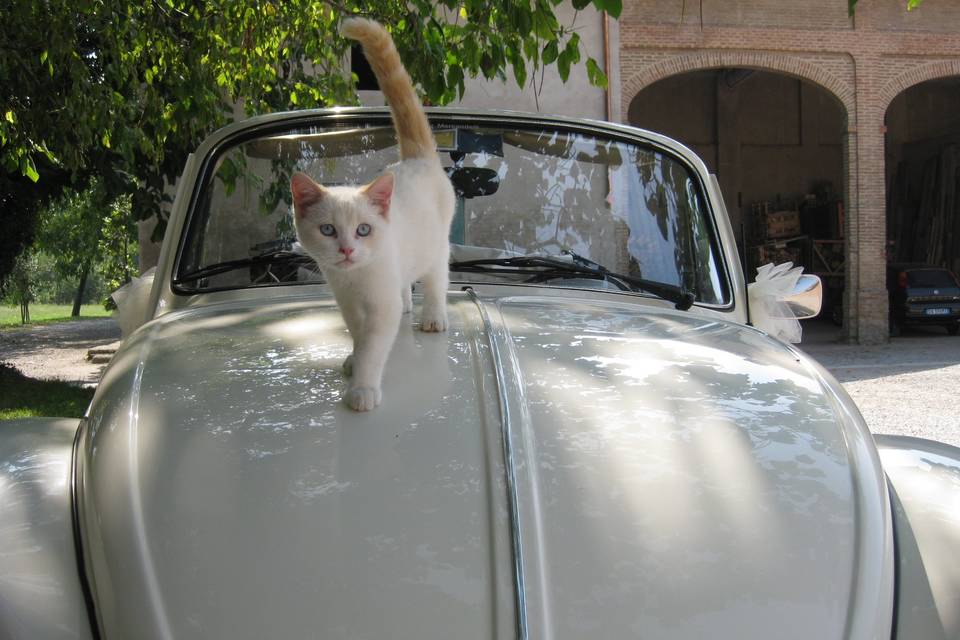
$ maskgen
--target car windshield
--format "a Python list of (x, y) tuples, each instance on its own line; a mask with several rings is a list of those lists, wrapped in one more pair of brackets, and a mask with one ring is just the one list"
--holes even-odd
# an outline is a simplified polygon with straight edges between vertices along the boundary
[(949, 288), (958, 286), (952, 275), (949, 271), (942, 269), (915, 269), (907, 271), (907, 275), (909, 286), (920, 288)]
[[(721, 305), (729, 302), (727, 282), (721, 264), (716, 233), (697, 174), (681, 160), (655, 145), (589, 131), (522, 123), (507, 126), (439, 118), (433, 120), (440, 156), (457, 193), (457, 206), (450, 234), (452, 282), (537, 282), (539, 286), (618, 288), (607, 278), (552, 269), (546, 276), (531, 276), (528, 270), (502, 265), (493, 272), (467, 268), (467, 262), (528, 256), (552, 256), (596, 264), (617, 274), (678, 287), (693, 294), (699, 303)], [(325, 186), (368, 183), (398, 158), (397, 140), (387, 118), (330, 122), (275, 130), (222, 147), (206, 163), (178, 260), (175, 283), (180, 292), (324, 281), (314, 264), (300, 252), (295, 235), (289, 181), (293, 172), (304, 171)]]

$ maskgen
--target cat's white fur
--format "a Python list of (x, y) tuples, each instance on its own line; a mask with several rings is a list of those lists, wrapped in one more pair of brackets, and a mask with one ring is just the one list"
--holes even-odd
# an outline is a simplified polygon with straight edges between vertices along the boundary
[(295, 224), (300, 244), (317, 262), (332, 290), (354, 342), (353, 353), (344, 363), (344, 372), (351, 380), (344, 401), (356, 411), (367, 411), (380, 404), (383, 370), (400, 325), (402, 314), (412, 310), (411, 284), (422, 279), (424, 296), (420, 322), (422, 331), (439, 332), (447, 330), (446, 296), (448, 287), (449, 231), (455, 204), (454, 191), (436, 153), (436, 145), (424, 113), (388, 33), (376, 22), (356, 18), (343, 21), (340, 32), (360, 41), (390, 105), (400, 145), (401, 160), (367, 185), (323, 187), (301, 172), (290, 179), (295, 209)]

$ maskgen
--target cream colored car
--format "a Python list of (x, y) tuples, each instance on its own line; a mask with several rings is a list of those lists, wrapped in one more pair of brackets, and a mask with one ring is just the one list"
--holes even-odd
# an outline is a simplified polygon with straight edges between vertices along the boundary
[(953, 638), (960, 636), (960, 452), (943, 444), (900, 438), (873, 439), (841, 385), (802, 352), (750, 326), (743, 273), (716, 182), (690, 150), (663, 136), (612, 124), (518, 114), (435, 110), (429, 114), (460, 201), (453, 227), (449, 332), (427, 335), (406, 318), (387, 366), (382, 406), (361, 415), (344, 406), (341, 367), (351, 340), (323, 279), (295, 244), (287, 184), (292, 171), (306, 171), (327, 185), (371, 179), (397, 155), (388, 111), (359, 109), (278, 114), (239, 122), (211, 136), (186, 164), (142, 326), (128, 338), (107, 369), (84, 420), (24, 420), (0, 425), (0, 638), (413, 638), (661, 638), (800, 639)]

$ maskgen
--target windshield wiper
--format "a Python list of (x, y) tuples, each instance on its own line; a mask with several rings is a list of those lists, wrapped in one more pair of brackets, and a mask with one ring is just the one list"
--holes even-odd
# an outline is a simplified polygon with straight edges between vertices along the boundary
[(175, 285), (182, 285), (186, 283), (248, 267), (283, 262), (292, 264), (315, 265), (315, 261), (307, 254), (286, 250), (275, 250), (251, 257), (217, 263), (180, 275), (171, 282)]
[(568, 278), (578, 276), (608, 281), (622, 290), (635, 292), (644, 291), (674, 303), (678, 310), (689, 310), (695, 299), (694, 294), (678, 286), (657, 282), (616, 273), (597, 263), (569, 251), (564, 252), (570, 256), (570, 260), (549, 256), (523, 256), (450, 262), (450, 269), (454, 271), (493, 274), (531, 274), (530, 282), (540, 282), (551, 279)]

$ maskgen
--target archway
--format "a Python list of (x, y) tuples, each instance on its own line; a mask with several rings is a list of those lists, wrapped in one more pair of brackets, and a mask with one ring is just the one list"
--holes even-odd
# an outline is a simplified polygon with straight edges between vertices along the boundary
[(921, 262), (949, 268), (960, 273), (960, 75), (926, 80), (905, 89), (892, 99), (885, 113), (885, 169), (887, 201), (887, 232), (889, 258), (895, 262)]
[(839, 320), (845, 279), (844, 205), (847, 189), (846, 109), (835, 93), (795, 75), (745, 68), (723, 68), (688, 71), (662, 79), (639, 91), (629, 104), (627, 113), (630, 124), (666, 134), (691, 147), (717, 175), (750, 280), (758, 265), (789, 260), (822, 277), (827, 292), (823, 317)]

